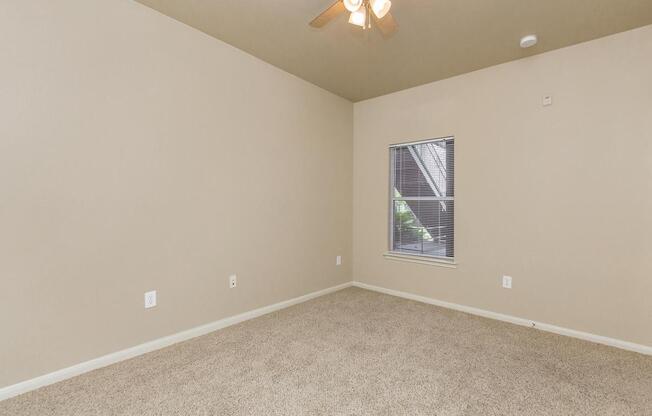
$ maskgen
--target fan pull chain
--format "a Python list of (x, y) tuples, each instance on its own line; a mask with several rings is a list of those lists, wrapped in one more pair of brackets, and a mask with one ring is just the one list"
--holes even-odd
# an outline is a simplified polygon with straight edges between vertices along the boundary
[(366, 4), (366, 15), (368, 23), (367, 28), (371, 29), (371, 10), (369, 1), (367, 0), (365, 6)]

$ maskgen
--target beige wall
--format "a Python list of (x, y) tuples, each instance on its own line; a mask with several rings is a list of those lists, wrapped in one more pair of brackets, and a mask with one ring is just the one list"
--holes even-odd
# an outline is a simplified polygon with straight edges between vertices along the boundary
[[(352, 104), (130, 0), (17, 1), (0, 4), (0, 267), (0, 387), (17, 382), (204, 323), (343, 283), (351, 280)], [(158, 289), (159, 307), (144, 311), (143, 292)], [(238, 272), (238, 288), (227, 289), (227, 275)], [(344, 266), (335, 267), (335, 256), (344, 256)]]
[[(652, 346), (652, 113), (652, 25), (648, 27), (354, 104), (354, 279), (367, 283)], [(382, 255), (387, 250), (388, 144), (397, 142), (448, 136), (456, 136), (456, 253), (459, 268), (452, 269), (386, 260)], [(501, 289), (502, 274), (513, 276), (513, 290)], [(542, 108), (542, 96), (551, 94), (555, 104)]]

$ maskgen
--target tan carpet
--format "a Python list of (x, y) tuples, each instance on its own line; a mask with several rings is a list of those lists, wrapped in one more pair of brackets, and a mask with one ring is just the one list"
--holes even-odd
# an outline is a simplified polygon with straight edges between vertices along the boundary
[(652, 357), (640, 355), (355, 288), (350, 288), (312, 301), (124, 362), (0, 403), (0, 415), (407, 415), (652, 415)]

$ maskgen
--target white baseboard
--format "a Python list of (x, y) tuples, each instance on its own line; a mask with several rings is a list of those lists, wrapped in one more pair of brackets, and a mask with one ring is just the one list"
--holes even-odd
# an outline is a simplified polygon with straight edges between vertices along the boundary
[(398, 291), (354, 281), (311, 293), (295, 298), (226, 318), (168, 336), (100, 357), (41, 376), (12, 385), (0, 389), (0, 401), (97, 369), (156, 350), (248, 320), (304, 302), (339, 290), (352, 286), (413, 300), (488, 318), (494, 319), (558, 334), (652, 356), (652, 347), (538, 322), (472, 307), (438, 300), (405, 292)]
[(44, 375), (9, 386), (0, 389), (0, 401), (67, 379), (125, 360), (183, 341), (193, 338), (251, 319), (276, 311), (328, 294), (352, 286), (351, 282), (307, 294), (302, 296), (246, 312), (187, 330), (97, 358)]
[(352, 285), (361, 288), (399, 297), (434, 305), (475, 315), (524, 326), (530, 327), (544, 331), (618, 348), (647, 355), (652, 355), (652, 347), (607, 337), (584, 332), (512, 316), (467, 306), (434, 299), (405, 292), (398, 291), (360, 282), (354, 281)]

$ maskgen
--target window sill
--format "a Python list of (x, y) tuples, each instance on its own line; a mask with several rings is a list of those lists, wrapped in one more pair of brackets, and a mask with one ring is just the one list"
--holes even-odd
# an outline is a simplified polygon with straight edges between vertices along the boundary
[(425, 256), (412, 255), (400, 253), (392, 252), (386, 252), (384, 255), (385, 258), (389, 260), (408, 262), (413, 263), (429, 265), (440, 267), (449, 268), (457, 268), (457, 263), (453, 260), (443, 259)]

